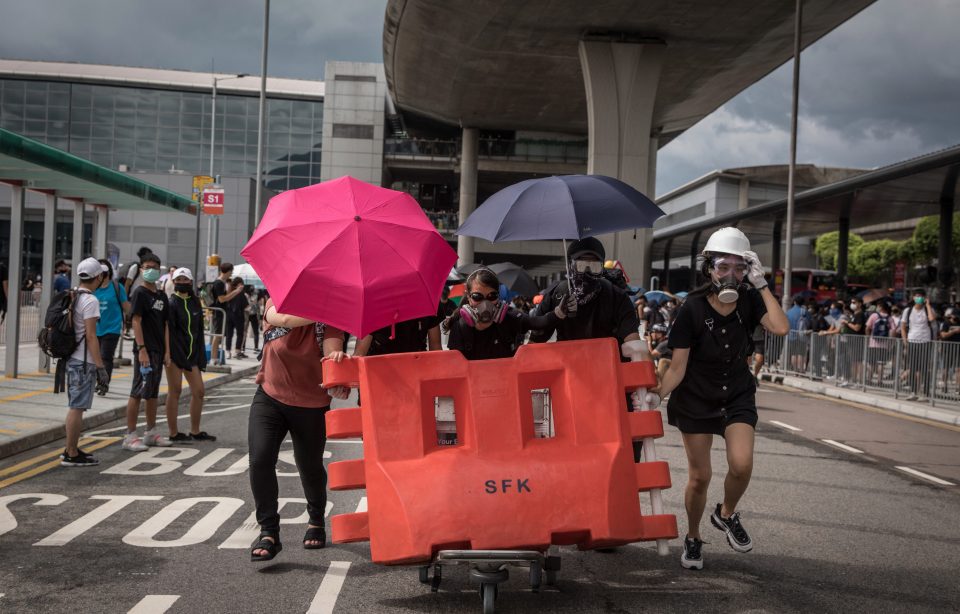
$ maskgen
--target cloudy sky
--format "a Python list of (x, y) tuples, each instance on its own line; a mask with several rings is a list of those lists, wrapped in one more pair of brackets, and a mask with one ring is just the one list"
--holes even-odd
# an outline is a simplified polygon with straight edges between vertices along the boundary
[[(953, 0), (881, 0), (804, 52), (802, 59), (799, 161), (824, 165), (873, 168), (960, 143), (960, 2)], [(208, 71), (213, 61), (218, 71), (259, 73), (262, 0), (0, 0), (0, 58), (69, 61)], [(719, 109), (659, 152), (657, 188), (660, 195), (716, 168), (787, 162), (791, 67), (788, 63)], [(324, 60), (382, 61), (381, 37), (385, 0), (272, 0), (269, 72), (276, 77), (321, 78)]]

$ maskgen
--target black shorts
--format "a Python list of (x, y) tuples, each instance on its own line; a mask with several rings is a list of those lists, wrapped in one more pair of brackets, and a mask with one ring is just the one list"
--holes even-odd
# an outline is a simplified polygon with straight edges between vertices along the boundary
[(765, 340), (754, 340), (753, 354), (756, 355), (764, 356), (765, 352)]
[(676, 427), (681, 433), (690, 434), (710, 434), (723, 436), (726, 427), (731, 424), (740, 423), (748, 424), (755, 429), (758, 419), (757, 410), (749, 408), (734, 409), (722, 416), (713, 418), (691, 418), (668, 409), (668, 424)]
[(134, 368), (133, 380), (130, 397), (136, 399), (156, 399), (159, 393), (159, 389), (164, 367), (162, 354), (158, 352), (148, 351), (149, 358), (152, 371), (148, 375), (144, 376), (141, 372), (138, 357), (138, 353), (135, 349), (133, 356)]
[(214, 309), (212, 313), (211, 333), (214, 335), (224, 334), (225, 330), (224, 324), (225, 312), (220, 310)]

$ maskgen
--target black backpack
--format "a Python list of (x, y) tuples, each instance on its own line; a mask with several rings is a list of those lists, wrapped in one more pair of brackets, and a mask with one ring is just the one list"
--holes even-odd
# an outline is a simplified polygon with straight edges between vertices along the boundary
[(73, 290), (64, 290), (54, 296), (46, 312), (43, 329), (39, 332), (38, 343), (41, 350), (50, 357), (61, 359), (68, 358), (78, 347), (74, 325), (74, 310), (77, 292)]

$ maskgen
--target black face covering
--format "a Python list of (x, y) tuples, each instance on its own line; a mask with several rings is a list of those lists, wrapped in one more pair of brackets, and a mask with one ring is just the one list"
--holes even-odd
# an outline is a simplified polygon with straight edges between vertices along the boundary
[(582, 273), (572, 270), (570, 282), (571, 292), (577, 301), (578, 305), (585, 305), (594, 299), (599, 293), (601, 288), (600, 275), (589, 272)]
[(180, 283), (175, 283), (174, 288), (175, 292), (180, 293), (184, 293), (188, 294), (192, 292), (192, 284), (188, 283), (184, 284)]

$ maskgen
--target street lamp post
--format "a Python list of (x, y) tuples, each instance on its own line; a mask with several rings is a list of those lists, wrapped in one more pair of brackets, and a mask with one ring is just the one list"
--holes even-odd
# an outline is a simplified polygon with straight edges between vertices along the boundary
[[(216, 98), (217, 94), (217, 85), (219, 81), (243, 78), (249, 75), (245, 73), (240, 73), (235, 75), (219, 77), (213, 75), (212, 82), (211, 113), (210, 146), (209, 176), (215, 179), (214, 169), (215, 155)], [(210, 252), (216, 254), (219, 250), (219, 219), (208, 220), (208, 234), (207, 241)], [(201, 268), (199, 244), (200, 222), (203, 206), (202, 201), (198, 204), (196, 226), (196, 268), (195, 275), (199, 275)]]

